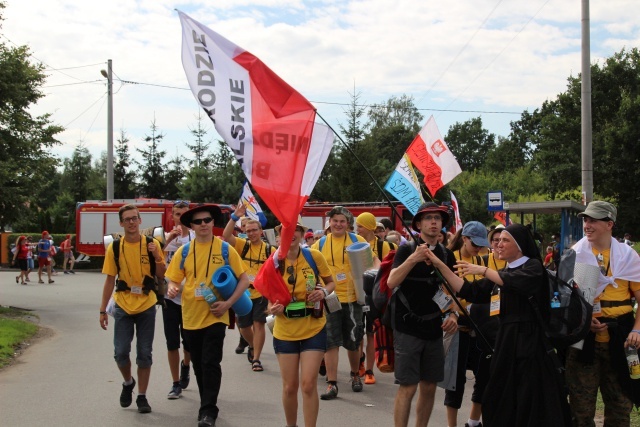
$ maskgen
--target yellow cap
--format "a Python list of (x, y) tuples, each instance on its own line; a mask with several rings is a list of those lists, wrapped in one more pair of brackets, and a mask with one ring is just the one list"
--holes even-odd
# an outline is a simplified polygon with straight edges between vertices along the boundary
[(376, 219), (374, 215), (368, 212), (365, 212), (361, 214), (356, 218), (356, 223), (367, 229), (373, 232), (376, 228)]

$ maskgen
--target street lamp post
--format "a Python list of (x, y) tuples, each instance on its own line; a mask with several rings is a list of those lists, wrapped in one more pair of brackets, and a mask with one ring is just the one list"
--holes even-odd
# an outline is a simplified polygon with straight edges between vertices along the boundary
[(108, 123), (107, 136), (107, 165), (106, 200), (110, 200), (114, 199), (114, 170), (113, 147), (113, 91), (112, 68), (112, 60), (109, 58), (108, 63), (107, 71), (101, 70), (102, 75), (107, 78), (108, 88), (108, 108), (107, 119)]

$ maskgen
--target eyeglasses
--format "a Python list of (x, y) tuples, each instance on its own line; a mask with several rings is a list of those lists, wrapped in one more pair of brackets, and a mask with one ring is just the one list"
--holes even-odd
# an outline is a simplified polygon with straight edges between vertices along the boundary
[(200, 225), (204, 222), (206, 224), (212, 223), (213, 219), (212, 217), (204, 217), (206, 218), (195, 219), (191, 220), (191, 223), (196, 225)]
[(442, 217), (439, 215), (424, 215), (422, 218), (422, 220), (433, 221), (442, 221)]
[(290, 275), (287, 281), (289, 285), (295, 285), (296, 281), (296, 277), (294, 275), (295, 271), (293, 266), (288, 266), (286, 270), (286, 272)]
[(188, 207), (188, 206), (190, 203), (190, 201), (186, 200), (176, 200), (173, 205), (173, 206)]
[(122, 221), (124, 223), (132, 223), (136, 222), (139, 218), (139, 216), (132, 216), (134, 217), (123, 218)]

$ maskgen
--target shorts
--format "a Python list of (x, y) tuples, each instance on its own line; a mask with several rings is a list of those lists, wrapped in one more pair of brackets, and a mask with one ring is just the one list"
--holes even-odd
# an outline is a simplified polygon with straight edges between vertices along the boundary
[(246, 315), (242, 316), (238, 316), (237, 322), (238, 328), (244, 328), (251, 327), (254, 322), (266, 323), (266, 312), (268, 304), (268, 300), (263, 297), (259, 297), (251, 300), (253, 305), (251, 312)]
[(64, 259), (70, 259), (74, 260), (75, 258), (72, 251), (68, 251), (70, 252), (64, 252)]
[(28, 269), (28, 261), (25, 257), (25, 259), (17, 259), (16, 261), (18, 266), (21, 271), (27, 271)]
[(373, 328), (375, 319), (371, 311), (368, 311), (363, 313), (363, 320), (364, 324), (365, 334), (369, 335), (373, 335), (375, 333), (374, 332)]
[(342, 309), (332, 313), (328, 313), (326, 326), (327, 332), (327, 349), (330, 349), (342, 346), (349, 351), (357, 351), (363, 338), (364, 330), (362, 308), (363, 307), (356, 303), (347, 304), (342, 302)]
[(27, 258), (27, 269), (30, 270), (34, 269), (34, 262), (33, 258)]
[(414, 385), (422, 381), (434, 383), (441, 382), (444, 378), (444, 367), (445, 357), (442, 337), (431, 340), (425, 340), (397, 331), (394, 331), (395, 379), (402, 385)]
[(304, 340), (288, 341), (281, 340), (274, 337), (273, 340), (273, 346), (276, 354), (299, 354), (306, 351), (315, 351), (326, 352), (327, 346), (327, 336), (326, 327), (312, 337)]
[(39, 267), (42, 267), (51, 265), (51, 262), (49, 258), (47, 257), (38, 257), (38, 263)]
[(136, 363), (139, 368), (149, 368), (152, 364), (152, 351), (155, 328), (155, 324), (156, 312), (155, 305), (140, 313), (133, 315), (128, 314), (116, 304), (114, 315), (114, 358), (119, 368), (128, 366), (130, 363), (129, 355), (131, 350), (131, 344), (135, 335), (136, 341)]
[(168, 299), (165, 299), (165, 304), (162, 309), (164, 330), (165, 337), (168, 351), (172, 351), (180, 348), (180, 341), (182, 337), (182, 344), (185, 351), (189, 351), (188, 345), (185, 342), (182, 317), (182, 306)]

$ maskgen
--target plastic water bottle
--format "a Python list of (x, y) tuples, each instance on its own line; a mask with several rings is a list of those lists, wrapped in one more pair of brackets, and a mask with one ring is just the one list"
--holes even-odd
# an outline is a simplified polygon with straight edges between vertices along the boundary
[[(322, 318), (324, 314), (324, 300), (320, 300), (320, 301), (315, 302), (313, 308), (312, 317), (317, 318)], [(319, 285), (316, 285), (316, 289), (322, 289), (321, 285), (317, 284)]]
[(559, 294), (558, 292), (554, 292), (554, 295), (552, 299), (551, 300), (551, 308), (560, 308), (561, 304), (560, 303)]
[(630, 344), (625, 350), (629, 371), (631, 379), (640, 379), (640, 361), (638, 356), (638, 352), (636, 347)]
[(209, 287), (204, 285), (204, 283), (201, 283), (200, 286), (202, 290), (202, 294), (206, 302), (210, 305), (212, 305), (215, 301), (216, 303), (217, 298), (213, 292)]
[(311, 274), (310, 274), (306, 276), (306, 307), (311, 309), (314, 307), (314, 303), (308, 301), (308, 298), (311, 293), (315, 290), (316, 286), (316, 282), (315, 275)]

